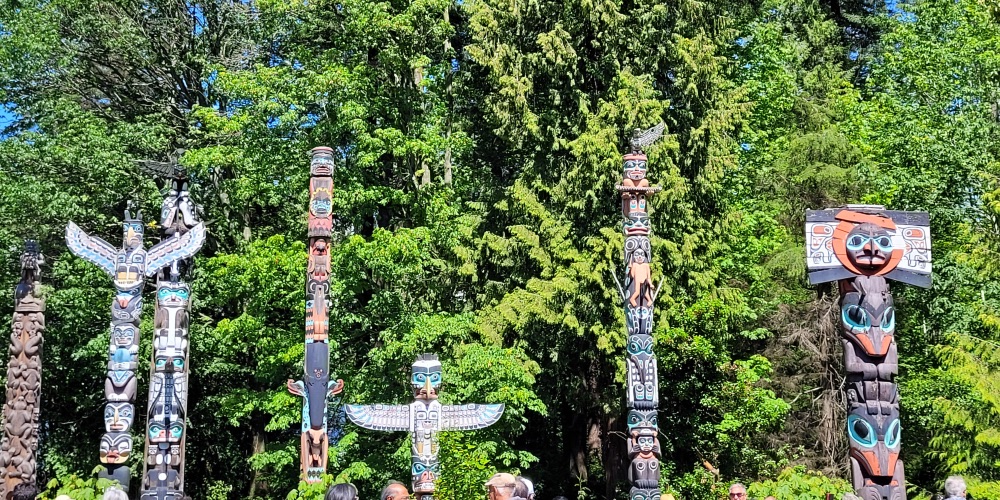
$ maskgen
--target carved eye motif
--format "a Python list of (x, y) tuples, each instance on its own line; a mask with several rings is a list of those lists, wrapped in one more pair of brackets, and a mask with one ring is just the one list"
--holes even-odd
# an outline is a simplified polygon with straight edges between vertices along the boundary
[(862, 418), (856, 415), (849, 415), (848, 420), (848, 426), (850, 437), (861, 446), (865, 448), (871, 448), (875, 446), (877, 442), (877, 437), (874, 428), (866, 421)]
[(842, 321), (851, 333), (858, 334), (865, 334), (871, 327), (871, 319), (867, 311), (856, 305), (846, 305), (842, 310)]

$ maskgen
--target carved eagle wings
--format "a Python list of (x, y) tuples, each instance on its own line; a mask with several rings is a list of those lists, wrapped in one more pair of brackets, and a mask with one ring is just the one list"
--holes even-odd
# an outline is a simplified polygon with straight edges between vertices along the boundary
[(504, 404), (468, 404), (464, 405), (448, 405), (442, 406), (442, 413), (441, 430), (471, 430), (485, 428), (497, 422), (500, 418), (504, 410)]
[[(353, 423), (367, 429), (385, 431), (408, 431), (412, 429), (411, 405), (376, 405), (346, 405), (345, 409), (348, 417)], [(504, 411), (504, 404), (468, 404), (464, 405), (440, 405), (440, 430), (471, 430), (485, 428), (497, 422)]]
[(409, 405), (386, 405), (376, 404), (374, 405), (345, 405), (345, 410), (348, 418), (357, 425), (367, 429), (383, 431), (410, 431), (411, 414)]
[(205, 240), (205, 230), (204, 223), (199, 223), (189, 231), (179, 237), (165, 239), (153, 247), (147, 252), (147, 256), (145, 273), (147, 277), (151, 277), (161, 269), (174, 262), (189, 258), (199, 251)]
[(98, 266), (113, 278), (115, 278), (117, 250), (104, 240), (99, 237), (89, 235), (70, 220), (66, 229), (66, 240), (68, 248), (76, 255)]

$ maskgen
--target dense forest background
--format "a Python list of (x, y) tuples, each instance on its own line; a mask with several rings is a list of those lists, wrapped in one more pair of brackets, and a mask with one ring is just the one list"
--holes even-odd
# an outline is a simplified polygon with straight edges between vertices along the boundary
[[(0, 289), (13, 289), (22, 238), (37, 238), (48, 260), (42, 271), (48, 298), (42, 405), (42, 479), (60, 489), (85, 484), (97, 463), (112, 284), (98, 269), (69, 254), (62, 237), (68, 220), (118, 245), (122, 213), (132, 200), (152, 223), (159, 212), (161, 185), (134, 167), (134, 160), (176, 158), (193, 176), (192, 192), (211, 231), (190, 278), (196, 294), (191, 330), (191, 406), (187, 446), (187, 490), (194, 499), (312, 498), (297, 484), (300, 402), (283, 387), (302, 370), (308, 149), (325, 144), (337, 150), (331, 339), (335, 375), (347, 381), (341, 403), (410, 401), (407, 374), (415, 353), (439, 352), (445, 364), (444, 401), (507, 403), (506, 416), (489, 430), (443, 436), (441, 499), (482, 498), (482, 481), (497, 470), (522, 471), (536, 481), (542, 498), (624, 498), (624, 318), (609, 271), (621, 263), (620, 211), (613, 186), (621, 177), (620, 156), (631, 130), (665, 121), (668, 135), (650, 150), (650, 179), (665, 188), (652, 202), (654, 276), (665, 280), (656, 318), (665, 489), (688, 499), (720, 498), (731, 481), (757, 482), (751, 491), (843, 491), (848, 474), (835, 289), (806, 286), (803, 244), (804, 209), (862, 202), (930, 212), (934, 245), (934, 288), (896, 287), (904, 457), (912, 498), (929, 498), (952, 472), (965, 475), (976, 498), (1000, 499), (1000, 4), (991, 0), (4, 0), (0, 2), (0, 100), (5, 110), (0, 138), (0, 264)], [(371, 433), (343, 423), (330, 459), (331, 479), (354, 481), (370, 499), (388, 478), (409, 482), (408, 439), (401, 433)], [(141, 359), (149, 359), (152, 307), (147, 306)], [(12, 300), (4, 299), (0, 316), (12, 313)]]

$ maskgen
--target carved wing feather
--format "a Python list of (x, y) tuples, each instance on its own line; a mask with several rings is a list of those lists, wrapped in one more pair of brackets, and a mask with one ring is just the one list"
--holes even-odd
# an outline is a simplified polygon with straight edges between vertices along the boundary
[(166, 239), (151, 248), (147, 253), (146, 276), (150, 277), (154, 275), (160, 270), (176, 261), (186, 259), (198, 252), (204, 242), (206, 234), (204, 223), (199, 223), (186, 233), (179, 237)]
[(441, 407), (441, 430), (471, 430), (485, 428), (497, 422), (500, 418), (504, 410), (504, 404), (468, 404), (464, 405), (445, 405)]
[(345, 410), (348, 418), (357, 425), (367, 429), (385, 431), (410, 431), (410, 405), (386, 405), (376, 404), (374, 405), (345, 405)]
[(640, 149), (647, 147), (652, 144), (661, 137), (665, 129), (666, 124), (662, 121), (660, 123), (650, 128), (635, 135), (631, 142), (633, 148)]
[(88, 235), (79, 227), (74, 222), (69, 222), (66, 229), (66, 241), (69, 248), (74, 254), (96, 265), (114, 278), (116, 267), (115, 259), (117, 254), (117, 250), (104, 240), (98, 237)]

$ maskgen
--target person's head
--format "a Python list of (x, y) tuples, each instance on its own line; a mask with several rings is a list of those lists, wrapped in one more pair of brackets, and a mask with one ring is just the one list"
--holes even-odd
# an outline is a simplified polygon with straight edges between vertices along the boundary
[(390, 481), (383, 489), (380, 496), (380, 500), (404, 500), (410, 498), (408, 490), (403, 483), (396, 481)]
[(728, 498), (731, 500), (746, 500), (747, 496), (747, 490), (745, 486), (741, 483), (735, 483), (730, 486), (728, 493)]
[(15, 486), (12, 492), (12, 500), (34, 500), (38, 495), (38, 490), (34, 483), (27, 482), (25, 483), (21, 483)]
[(535, 500), (535, 491), (533, 483), (530, 479), (522, 476), (518, 476), (517, 480), (525, 485), (528, 494), (524, 497), (528, 500)]
[(347, 483), (333, 484), (327, 491), (324, 497), (324, 500), (358, 500), (358, 493), (357, 489), (353, 484)]
[(951, 476), (946, 479), (944, 487), (946, 495), (949, 497), (966, 497), (966, 484), (962, 476)]
[(129, 500), (126, 492), (116, 487), (112, 487), (104, 491), (103, 500)]
[(529, 490), (524, 478), (520, 476), (516, 476), (516, 480), (513, 497), (528, 500), (529, 496)]
[(515, 476), (508, 473), (496, 473), (490, 480), (485, 483), (488, 493), (488, 500), (509, 500), (514, 494), (517, 483)]

